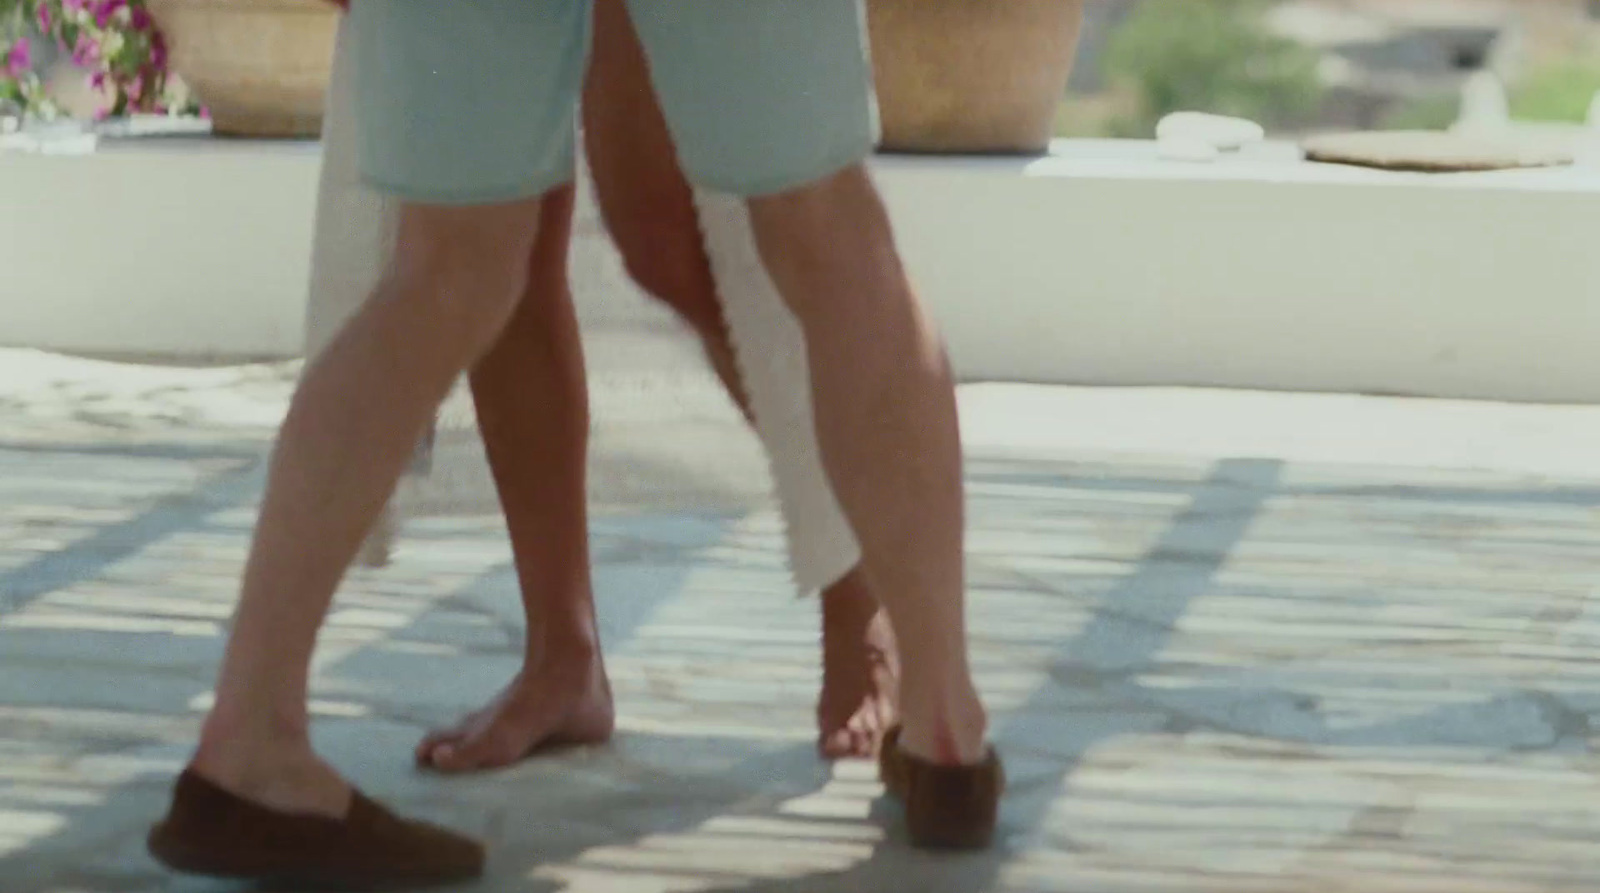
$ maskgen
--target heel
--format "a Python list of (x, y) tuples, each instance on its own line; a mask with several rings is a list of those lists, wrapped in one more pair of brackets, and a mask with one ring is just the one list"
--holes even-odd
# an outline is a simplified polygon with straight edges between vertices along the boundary
[(934, 764), (907, 753), (900, 747), (901, 727), (894, 727), (885, 737), (879, 759), (880, 776), (888, 792), (904, 803), (908, 833), (913, 845), (923, 849), (946, 850), (974, 850), (988, 848), (992, 843), (998, 821), (999, 803), (1005, 787), (1005, 775), (1002, 762), (993, 747), (987, 749), (983, 762), (962, 766), (946, 766)]

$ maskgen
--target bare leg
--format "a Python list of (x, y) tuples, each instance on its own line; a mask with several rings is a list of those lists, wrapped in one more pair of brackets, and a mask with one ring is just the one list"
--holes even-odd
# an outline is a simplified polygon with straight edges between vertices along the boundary
[(888, 617), (868, 584), (865, 571), (859, 566), (822, 593), (822, 615), (823, 681), (816, 710), (819, 733), (819, 751), (827, 759), (868, 758), (876, 755), (887, 731), (898, 721), (899, 660), (894, 633)]
[(983, 759), (986, 718), (971, 678), (966, 645), (963, 560), (964, 516), (961, 452), (953, 383), (940, 338), (912, 292), (898, 257), (885, 209), (864, 168), (857, 165), (814, 185), (749, 202), (757, 239), (772, 276), (806, 329), (823, 460), (862, 544), (865, 565), (903, 643), (901, 697), (905, 726), (901, 744), (908, 753), (934, 762), (970, 764)]
[[(679, 169), (667, 126), (651, 85), (642, 50), (623, 5), (605, 1), (596, 5), (596, 37), (583, 106), (587, 151), (603, 216), (633, 279), (649, 293), (672, 307), (699, 335), (712, 368), (748, 419), (750, 412), (701, 236), (691, 187)], [(882, 736), (895, 719), (896, 662), (893, 635), (863, 572), (858, 567), (823, 591), (823, 684), (818, 706), (819, 750), (830, 759), (874, 756)]]
[(540, 747), (599, 743), (609, 739), (614, 727), (614, 706), (603, 663), (595, 616), (589, 565), (585, 469), (589, 416), (581, 340), (566, 273), (575, 190), (570, 186), (546, 196), (537, 241), (530, 256), (526, 294), (500, 338), (473, 370), (471, 381), (478, 421), (508, 524), (528, 627), (523, 669), (497, 697), (453, 728), (432, 733), (417, 748), (418, 763), (445, 771), (467, 771), (509, 766)]
[(473, 208), (406, 206), (401, 214), (396, 262), (388, 279), (304, 374), (281, 432), (243, 583), (241, 601), (217, 686), (216, 703), (206, 720), (192, 768), (216, 785), (274, 810), (341, 816), (350, 808), (350, 788), (311, 749), (307, 705), (309, 671), (315, 641), (336, 587), (409, 458), (413, 445), (453, 381), (493, 342), (522, 296), (528, 252), (538, 223), (538, 200)]

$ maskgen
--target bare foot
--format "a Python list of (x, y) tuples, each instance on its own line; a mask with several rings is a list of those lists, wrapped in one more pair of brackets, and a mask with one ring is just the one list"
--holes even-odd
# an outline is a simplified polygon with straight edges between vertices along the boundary
[(547, 657), (536, 670), (525, 668), (483, 708), (467, 716), (452, 728), (433, 731), (419, 744), (415, 756), (419, 766), (449, 773), (482, 771), (508, 767), (543, 749), (601, 744), (611, 739), (615, 717), (612, 694), (600, 654), (596, 652), (572, 658)]
[(823, 682), (817, 710), (820, 754), (827, 759), (875, 758), (886, 732), (897, 720), (898, 657), (894, 635), (887, 617), (868, 587), (859, 567), (823, 593)]

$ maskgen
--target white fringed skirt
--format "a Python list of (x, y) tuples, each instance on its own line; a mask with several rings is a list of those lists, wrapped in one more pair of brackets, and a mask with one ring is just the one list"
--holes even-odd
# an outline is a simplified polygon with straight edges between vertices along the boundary
[[(739, 197), (700, 192), (696, 198), (706, 250), (712, 265), (742, 377), (752, 405), (756, 431), (766, 451), (788, 535), (791, 568), (801, 592), (812, 592), (836, 581), (860, 561), (859, 545), (824, 472), (815, 427), (805, 340), (797, 320), (783, 302), (759, 256), (744, 202)], [(323, 131), (324, 158), (317, 203), (306, 339), (308, 357), (320, 352), (373, 290), (393, 251), (396, 216), (395, 203), (365, 186), (359, 178), (351, 117), (351, 84), (341, 31)], [(396, 520), (390, 512), (376, 527), (365, 553), (369, 559), (385, 554)], [(426, 463), (418, 463), (412, 474), (427, 474)]]

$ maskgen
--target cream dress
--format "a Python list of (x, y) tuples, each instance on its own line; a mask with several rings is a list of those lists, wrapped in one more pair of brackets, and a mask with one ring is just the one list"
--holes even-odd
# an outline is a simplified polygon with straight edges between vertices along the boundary
[[(758, 255), (744, 202), (737, 197), (701, 192), (695, 197), (706, 249), (712, 265), (739, 366), (752, 405), (756, 431), (766, 451), (788, 537), (791, 569), (801, 592), (813, 592), (837, 580), (860, 561), (860, 548), (823, 471), (811, 402), (805, 344), (800, 325), (783, 302)], [(319, 352), (370, 293), (393, 248), (396, 216), (392, 203), (359, 182), (350, 114), (351, 83), (342, 48), (345, 43), (342, 30), (335, 59), (323, 136), (324, 158), (317, 205), (307, 323), (307, 355)], [(399, 523), (397, 513), (391, 506), (373, 532), (362, 555), (366, 563), (381, 563)], [(410, 474), (428, 474), (428, 462), (418, 461)]]

